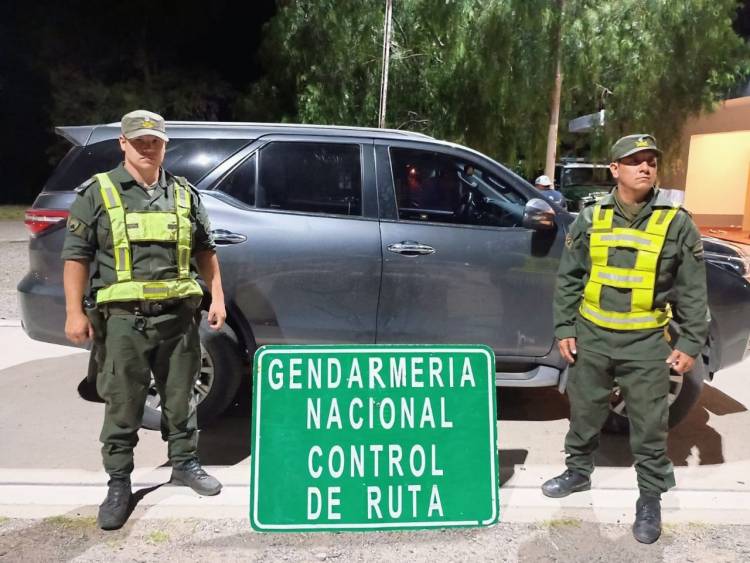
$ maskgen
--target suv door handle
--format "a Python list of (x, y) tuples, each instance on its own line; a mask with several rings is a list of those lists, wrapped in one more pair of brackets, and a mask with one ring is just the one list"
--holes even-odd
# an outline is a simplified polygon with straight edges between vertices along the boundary
[(224, 245), (241, 243), (247, 240), (247, 237), (244, 235), (232, 232), (227, 230), (221, 229), (217, 229), (211, 231), (212, 236), (215, 243), (220, 245)]
[(407, 256), (414, 256), (434, 254), (435, 250), (433, 247), (413, 241), (403, 241), (398, 243), (394, 243), (387, 246), (387, 249), (391, 252)]

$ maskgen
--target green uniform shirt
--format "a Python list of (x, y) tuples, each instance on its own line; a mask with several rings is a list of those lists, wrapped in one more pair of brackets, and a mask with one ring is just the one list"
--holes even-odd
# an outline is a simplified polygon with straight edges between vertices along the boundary
[[(620, 331), (600, 327), (580, 316), (578, 311), (591, 268), (589, 245), (594, 205), (590, 205), (581, 212), (570, 228), (560, 264), (554, 302), (555, 336), (559, 339), (577, 337), (577, 346), (617, 359), (666, 359), (673, 347), (693, 357), (702, 351), (708, 334), (706, 278), (702, 242), (699, 231), (686, 211), (680, 210), (670, 224), (658, 263), (653, 308), (663, 308), (667, 303), (671, 304), (674, 319), (680, 327), (681, 333), (676, 342), (668, 343), (664, 328), (627, 331)], [(627, 218), (628, 211), (617, 200), (614, 193), (599, 200), (600, 205), (614, 207), (613, 227), (644, 229), (653, 211), (661, 207), (672, 207), (672, 203), (655, 189), (635, 217)], [(604, 286), (601, 293), (601, 308), (624, 313), (630, 310), (631, 290)], [(636, 254), (635, 249), (613, 248), (609, 251), (608, 266), (634, 268)]]
[[(94, 263), (91, 280), (93, 292), (117, 281), (115, 269), (110, 222), (101, 194), (98, 181), (93, 179), (84, 183), (76, 190), (78, 195), (70, 208), (67, 231), (62, 253), (62, 260), (85, 260)], [(123, 205), (127, 211), (174, 211), (174, 197), (173, 186), (175, 178), (161, 170), (157, 184), (151, 195), (138, 184), (121, 163), (117, 168), (108, 172), (109, 177), (119, 192)], [(137, 242), (131, 244), (133, 276), (137, 280), (159, 280), (179, 277), (175, 243)], [(190, 185), (191, 200), (192, 244), (192, 254), (205, 250), (215, 249), (207, 214), (195, 189)], [(195, 267), (191, 264), (191, 274), (196, 277)]]

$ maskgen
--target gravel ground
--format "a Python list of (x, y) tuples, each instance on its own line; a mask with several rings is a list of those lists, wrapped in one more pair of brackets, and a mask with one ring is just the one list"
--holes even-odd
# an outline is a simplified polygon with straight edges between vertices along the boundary
[(111, 532), (97, 530), (94, 516), (63, 516), (40, 520), (0, 520), (0, 561), (138, 561), (142, 562), (197, 561), (334, 561), (342, 563), (352, 561), (464, 562), (468, 561), (575, 562), (592, 561), (737, 562), (750, 560), (750, 528), (729, 526), (720, 528), (695, 524), (669, 526), (656, 544), (640, 545), (631, 536), (628, 525), (601, 525), (573, 520), (550, 521), (538, 524), (503, 524), (483, 529), (447, 530), (443, 531), (295, 534), (262, 534), (251, 532), (247, 521), (227, 520), (140, 520), (133, 518), (122, 530)]
[(0, 320), (11, 319), (20, 319), (20, 314), (16, 292), (16, 286), (28, 270), (28, 234), (22, 221), (0, 221), (0, 279)]

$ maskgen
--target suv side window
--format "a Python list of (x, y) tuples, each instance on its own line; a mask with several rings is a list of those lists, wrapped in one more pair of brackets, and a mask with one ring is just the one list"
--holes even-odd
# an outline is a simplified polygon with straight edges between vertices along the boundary
[(260, 150), (256, 206), (262, 208), (315, 213), (346, 215), (362, 215), (362, 204), (361, 150), (358, 144), (321, 143), (313, 142), (271, 142)]
[(526, 199), (500, 178), (462, 159), (436, 152), (408, 149), (390, 148), (391, 163), (400, 220), (410, 220), (470, 225), (505, 227), (521, 227)]
[(219, 182), (217, 189), (250, 206), (254, 206), (255, 200), (256, 174), (256, 166), (257, 158), (255, 153), (241, 163)]
[[(194, 186), (219, 163), (223, 161), (247, 143), (248, 139), (203, 139), (173, 138), (167, 145), (163, 167), (172, 174), (186, 177)], [(45, 185), (44, 191), (57, 191), (72, 190), (94, 174), (112, 169), (122, 162), (122, 151), (117, 140), (113, 139), (81, 147), (77, 146), (72, 148), (59, 164)]]

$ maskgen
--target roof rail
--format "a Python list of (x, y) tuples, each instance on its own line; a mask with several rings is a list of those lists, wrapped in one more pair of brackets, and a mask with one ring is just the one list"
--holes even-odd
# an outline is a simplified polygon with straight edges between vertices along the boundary
[[(250, 122), (197, 121), (175, 121), (167, 120), (167, 126), (181, 125), (195, 127), (205, 126), (206, 127), (228, 127), (247, 128), (251, 127), (264, 128), (295, 128), (318, 129), (340, 129), (353, 131), (372, 132), (384, 132), (406, 136), (412, 136), (431, 139), (434, 138), (426, 134), (406, 130), (382, 128), (376, 128), (353, 126), (282, 123)], [(105, 126), (120, 127), (120, 122), (105, 123)]]

